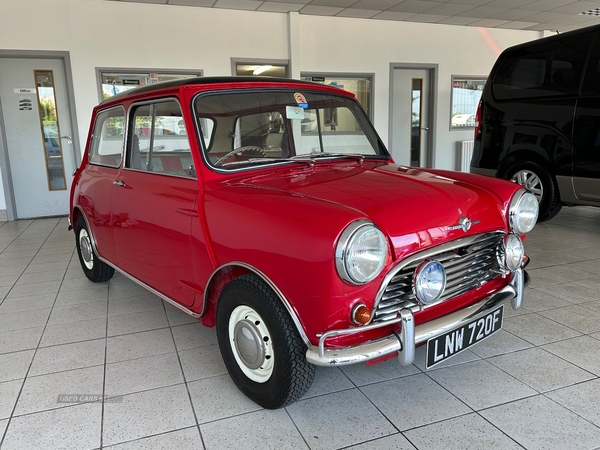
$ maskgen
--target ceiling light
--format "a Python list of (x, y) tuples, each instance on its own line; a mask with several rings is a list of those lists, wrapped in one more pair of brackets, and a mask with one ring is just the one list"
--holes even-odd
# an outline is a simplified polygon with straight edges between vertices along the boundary
[(258, 67), (253, 71), (253, 75), (259, 75), (273, 67), (272, 65), (262, 65)]

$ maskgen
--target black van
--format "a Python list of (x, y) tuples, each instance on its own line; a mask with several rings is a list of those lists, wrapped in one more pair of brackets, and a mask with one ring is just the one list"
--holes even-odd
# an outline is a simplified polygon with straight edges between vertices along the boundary
[(558, 213), (562, 205), (600, 205), (600, 26), (596, 25), (507, 48), (498, 58), (486, 83), (478, 109), (471, 172), (499, 177), (519, 182), (534, 193), (540, 203), (539, 221), (548, 220)]

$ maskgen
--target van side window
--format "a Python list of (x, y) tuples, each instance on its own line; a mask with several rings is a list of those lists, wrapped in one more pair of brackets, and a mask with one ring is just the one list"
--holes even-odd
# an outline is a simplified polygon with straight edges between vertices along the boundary
[(196, 177), (187, 132), (179, 103), (174, 100), (142, 105), (134, 108), (130, 128), (130, 135), (127, 159), (125, 167), (132, 169), (164, 174), (188, 177)]
[(89, 161), (94, 164), (107, 166), (116, 168), (120, 166), (122, 157), (125, 117), (125, 111), (121, 106), (110, 110), (99, 113), (95, 122), (89, 154)]
[(499, 100), (506, 100), (519, 98), (575, 95), (578, 93), (583, 70), (593, 35), (589, 33), (579, 36), (571, 37), (535, 45), (523, 46), (505, 54), (499, 66), (493, 81), (493, 96)]
[(591, 96), (600, 94), (600, 36), (597, 36), (592, 48), (589, 59), (584, 78), (581, 96)]

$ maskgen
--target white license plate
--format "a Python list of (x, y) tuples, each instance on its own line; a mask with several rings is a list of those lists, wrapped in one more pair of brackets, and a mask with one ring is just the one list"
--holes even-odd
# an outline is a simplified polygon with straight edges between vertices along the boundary
[(451, 331), (427, 341), (427, 357), (426, 368), (432, 367), (451, 357), (488, 337), (501, 329), (503, 316), (503, 305), (484, 316)]

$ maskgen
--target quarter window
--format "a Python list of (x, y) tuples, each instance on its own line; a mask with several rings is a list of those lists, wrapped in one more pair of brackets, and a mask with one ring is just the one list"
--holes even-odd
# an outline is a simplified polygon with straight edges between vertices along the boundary
[(89, 161), (94, 164), (102, 165), (112, 167), (119, 167), (121, 163), (122, 157), (123, 141), (125, 118), (125, 113), (123, 108), (116, 108), (102, 112), (97, 116), (94, 128), (89, 156)]

